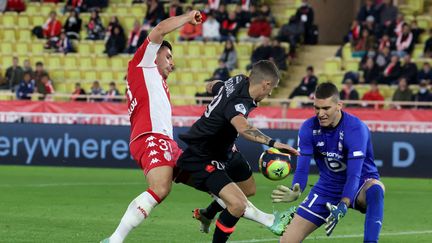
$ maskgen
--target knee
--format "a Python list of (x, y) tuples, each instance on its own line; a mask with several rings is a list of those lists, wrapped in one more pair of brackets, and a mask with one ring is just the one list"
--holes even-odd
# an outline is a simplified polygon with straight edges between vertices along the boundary
[(382, 184), (376, 183), (372, 185), (366, 190), (366, 201), (369, 203), (373, 201), (382, 201), (384, 197), (384, 187)]
[(247, 188), (244, 192), (245, 196), (247, 197), (251, 197), (255, 195), (256, 193), (256, 187), (249, 187), (251, 188)]
[(162, 200), (167, 197), (170, 192), (171, 188), (171, 184), (159, 184), (161, 185), (157, 185), (149, 186), (150, 189)]
[(237, 217), (241, 217), (244, 213), (246, 209), (248, 202), (246, 198), (239, 198), (241, 197), (237, 198), (231, 202), (227, 202), (227, 208), (232, 215)]

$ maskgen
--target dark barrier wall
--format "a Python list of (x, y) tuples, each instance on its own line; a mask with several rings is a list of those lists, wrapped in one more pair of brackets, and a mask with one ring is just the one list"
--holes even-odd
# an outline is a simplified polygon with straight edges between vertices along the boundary
[[(128, 145), (129, 127), (123, 126), (61, 125), (35, 124), (8, 124), (0, 123), (0, 164), (70, 166), (105, 167), (136, 167), (135, 162), (130, 158)], [(381, 175), (386, 176), (419, 177), (425, 177), (432, 178), (432, 162), (430, 161), (432, 138), (431, 134), (395, 133), (372, 133), (376, 162), (380, 169)], [(257, 159), (265, 146), (253, 143), (240, 139), (237, 144), (240, 150), (248, 159), (252, 167), (257, 170)], [(263, 130), (266, 134), (292, 145), (296, 145), (297, 131), (273, 130)], [(175, 128), (175, 135), (185, 132), (188, 128)]]

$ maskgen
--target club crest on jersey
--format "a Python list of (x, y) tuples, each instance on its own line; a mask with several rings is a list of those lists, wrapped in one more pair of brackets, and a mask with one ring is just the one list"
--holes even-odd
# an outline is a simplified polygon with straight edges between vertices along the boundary
[(166, 151), (164, 154), (164, 158), (168, 161), (171, 161), (172, 157), (170, 152)]
[(313, 135), (315, 136), (316, 135), (320, 135), (321, 134), (321, 130), (319, 129), (317, 130), (313, 130)]
[(243, 114), (244, 115), (246, 115), (246, 111), (247, 113), (245, 106), (242, 104), (239, 104), (235, 105), (235, 110)]

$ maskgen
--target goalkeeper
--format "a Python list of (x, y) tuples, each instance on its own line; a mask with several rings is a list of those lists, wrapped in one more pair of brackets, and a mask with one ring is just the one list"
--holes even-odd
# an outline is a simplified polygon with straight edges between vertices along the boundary
[(301, 242), (310, 234), (324, 223), (327, 236), (331, 235), (336, 226), (346, 214), (349, 207), (366, 214), (364, 226), (364, 242), (378, 242), (379, 235), (382, 225), (384, 201), (384, 185), (379, 179), (378, 171), (375, 164), (370, 135), (368, 127), (356, 117), (341, 110), (342, 106), (336, 86), (330, 83), (322, 83), (316, 88), (314, 106), (316, 116), (305, 121), (299, 132), (299, 148), (300, 154), (291, 189), (284, 186), (279, 186), (272, 193), (273, 202), (291, 202), (297, 199), (306, 186), (310, 162), (313, 156), (319, 169), (319, 179), (305, 199), (300, 205), (292, 221), (288, 226), (280, 240), (281, 243), (294, 242)]

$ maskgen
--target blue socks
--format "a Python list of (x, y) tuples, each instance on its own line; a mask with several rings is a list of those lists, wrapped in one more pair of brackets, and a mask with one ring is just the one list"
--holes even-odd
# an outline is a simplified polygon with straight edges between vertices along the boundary
[(380, 230), (381, 230), (383, 217), (384, 201), (384, 191), (380, 185), (375, 184), (370, 187), (366, 192), (366, 200), (367, 206), (365, 222), (364, 229), (364, 242), (367, 243), (378, 242)]

